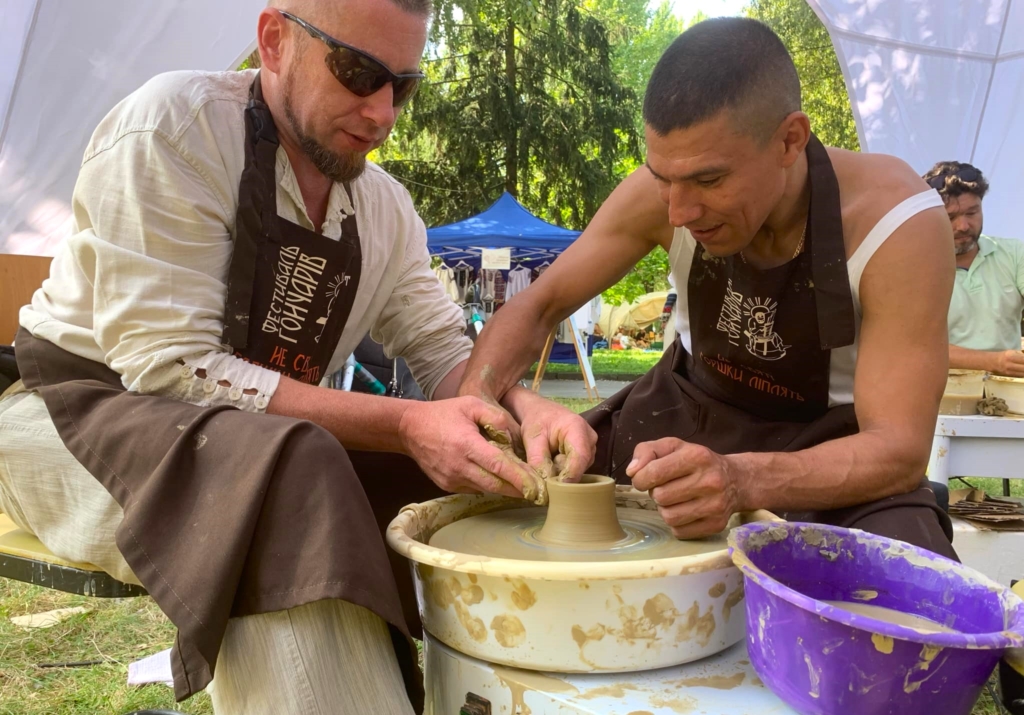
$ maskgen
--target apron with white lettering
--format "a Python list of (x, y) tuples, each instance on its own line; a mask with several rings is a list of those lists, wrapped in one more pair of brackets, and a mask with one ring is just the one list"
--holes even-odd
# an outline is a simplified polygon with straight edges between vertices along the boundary
[(803, 252), (779, 267), (762, 270), (750, 266), (738, 255), (725, 258), (714, 257), (698, 242), (695, 247), (687, 289), (692, 352), (687, 363), (691, 382), (709, 395), (765, 419), (808, 422), (822, 416), (828, 409), (831, 350), (852, 344), (855, 337), (854, 305), (848, 276), (838, 183), (825, 147), (813, 135), (806, 149), (811, 197)]
[[(411, 636), (421, 634), (410, 570), (401, 557), (385, 548), (383, 530), (403, 505), (443, 495), (407, 456), (383, 453), (343, 452), (332, 436), (308, 421), (242, 411), (228, 404), (199, 406), (168, 397), (126, 391), (120, 376), (104, 364), (74, 355), (21, 329), (17, 337), (17, 361), (25, 386), (41, 394), (61, 439), (77, 460), (103, 485), (125, 511), (115, 539), (131, 570), (179, 630), (171, 658), (176, 698), (181, 700), (203, 689), (211, 681), (229, 618), (281, 611), (325, 599), (340, 599), (369, 610), (387, 622), (411, 702), (418, 713), (424, 697)], [(352, 306), (360, 274), (361, 254), (354, 216), (344, 220), (342, 240), (335, 241), (279, 218), (276, 209), (277, 134), (257, 79), (246, 111), (246, 162), (239, 188), (239, 204), (223, 339), (240, 357), (307, 383), (318, 383), (336, 347)]]
[(246, 162), (240, 184), (234, 248), (229, 273), (223, 339), (240, 358), (308, 384), (318, 384), (323, 377), (352, 309), (361, 274), (361, 251), (356, 218), (353, 214), (343, 219), (341, 239), (334, 241), (280, 217), (277, 212), (276, 156), (279, 144), (276, 128), (269, 110), (263, 100), (260, 81), (257, 76), (246, 113)]

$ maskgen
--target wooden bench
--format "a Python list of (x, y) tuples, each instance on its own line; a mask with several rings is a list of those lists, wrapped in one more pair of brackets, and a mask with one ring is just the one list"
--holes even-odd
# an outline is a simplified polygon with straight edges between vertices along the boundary
[(0, 513), (0, 577), (74, 594), (100, 598), (119, 598), (143, 596), (147, 593), (142, 587), (119, 581), (93, 565), (73, 562), (55, 556), (33, 535), (17, 526), (7, 515)]
[[(55, 556), (33, 535), (21, 529), (6, 515), (0, 512), (0, 577), (75, 594), (103, 598), (120, 598), (146, 595), (146, 591), (138, 586), (121, 582), (92, 565), (71, 562)], [(32, 294), (49, 274), (50, 257), (43, 257), (0, 254), (0, 344), (11, 344), (18, 329), (18, 313), (21, 307), (30, 302)]]

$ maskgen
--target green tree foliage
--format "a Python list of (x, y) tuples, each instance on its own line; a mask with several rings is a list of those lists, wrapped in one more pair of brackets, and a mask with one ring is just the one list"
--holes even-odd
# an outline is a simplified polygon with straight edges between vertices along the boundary
[(668, 276), (670, 269), (668, 255), (662, 248), (658, 247), (639, 262), (635, 268), (616, 284), (601, 294), (606, 304), (617, 305), (621, 303), (630, 303), (636, 298), (651, 292), (669, 290)]
[(486, 208), (505, 189), (532, 211), (555, 224), (582, 229), (623, 175), (622, 165), (640, 160), (640, 140), (635, 120), (639, 99), (615, 74), (608, 28), (598, 17), (570, 0), (439, 0), (426, 65), (428, 80), (396, 126), (395, 136), (377, 155), (381, 164), (407, 186), (428, 226), (462, 219)]
[(825, 28), (805, 0), (752, 0), (746, 14), (765, 23), (780, 36), (793, 58), (802, 84), (804, 110), (810, 118), (812, 129), (825, 144), (857, 151), (859, 146), (855, 123), (843, 75), (833, 46)]

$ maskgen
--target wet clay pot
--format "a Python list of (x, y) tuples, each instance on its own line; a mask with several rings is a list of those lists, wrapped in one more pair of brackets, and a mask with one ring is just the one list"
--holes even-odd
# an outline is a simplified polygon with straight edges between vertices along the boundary
[[(726, 549), (694, 556), (614, 562), (523, 561), (462, 554), (429, 546), (429, 539), (444, 526), (477, 514), (532, 507), (528, 502), (490, 495), (454, 495), (405, 508), (387, 529), (388, 544), (412, 562), (421, 617), (426, 630), (448, 646), (482, 660), (520, 668), (560, 672), (624, 672), (673, 666), (715, 654), (739, 641), (744, 635), (743, 588), (740, 571), (732, 564)], [(618, 507), (656, 509), (648, 495), (620, 487), (615, 496)], [(735, 525), (775, 517), (765, 511), (734, 518)]]
[[(879, 715), (968, 715), (998, 661), (1008, 649), (1024, 645), (1024, 602), (1009, 590), (966, 566), (905, 543), (856, 530), (813, 524), (751, 524), (732, 531), (729, 541), (733, 558), (745, 576), (748, 653), (755, 672), (770, 689), (802, 715), (866, 714)], [(826, 603), (835, 601), (876, 606), (927, 619), (955, 632), (936, 632), (852, 612)]]

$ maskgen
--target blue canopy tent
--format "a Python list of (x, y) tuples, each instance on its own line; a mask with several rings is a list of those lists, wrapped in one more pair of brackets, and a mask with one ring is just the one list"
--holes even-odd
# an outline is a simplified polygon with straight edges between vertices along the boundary
[[(551, 224), (533, 215), (507, 191), (498, 200), (482, 213), (455, 223), (428, 229), (428, 249), (431, 255), (440, 257), (451, 267), (462, 261), (479, 270), (481, 259), (481, 249), (510, 248), (512, 263), (534, 268), (546, 262), (551, 262), (582, 233)], [(554, 344), (548, 361), (574, 364), (578, 362), (574, 347), (569, 344)], [(592, 354), (594, 336), (590, 336), (586, 349), (588, 356)]]
[(509, 193), (505, 193), (483, 213), (452, 224), (428, 229), (428, 248), (431, 255), (440, 256), (450, 265), (461, 260), (479, 268), (481, 248), (510, 248), (513, 262), (534, 266), (553, 260), (579, 236), (580, 232), (559, 227), (544, 221), (532, 214)]

